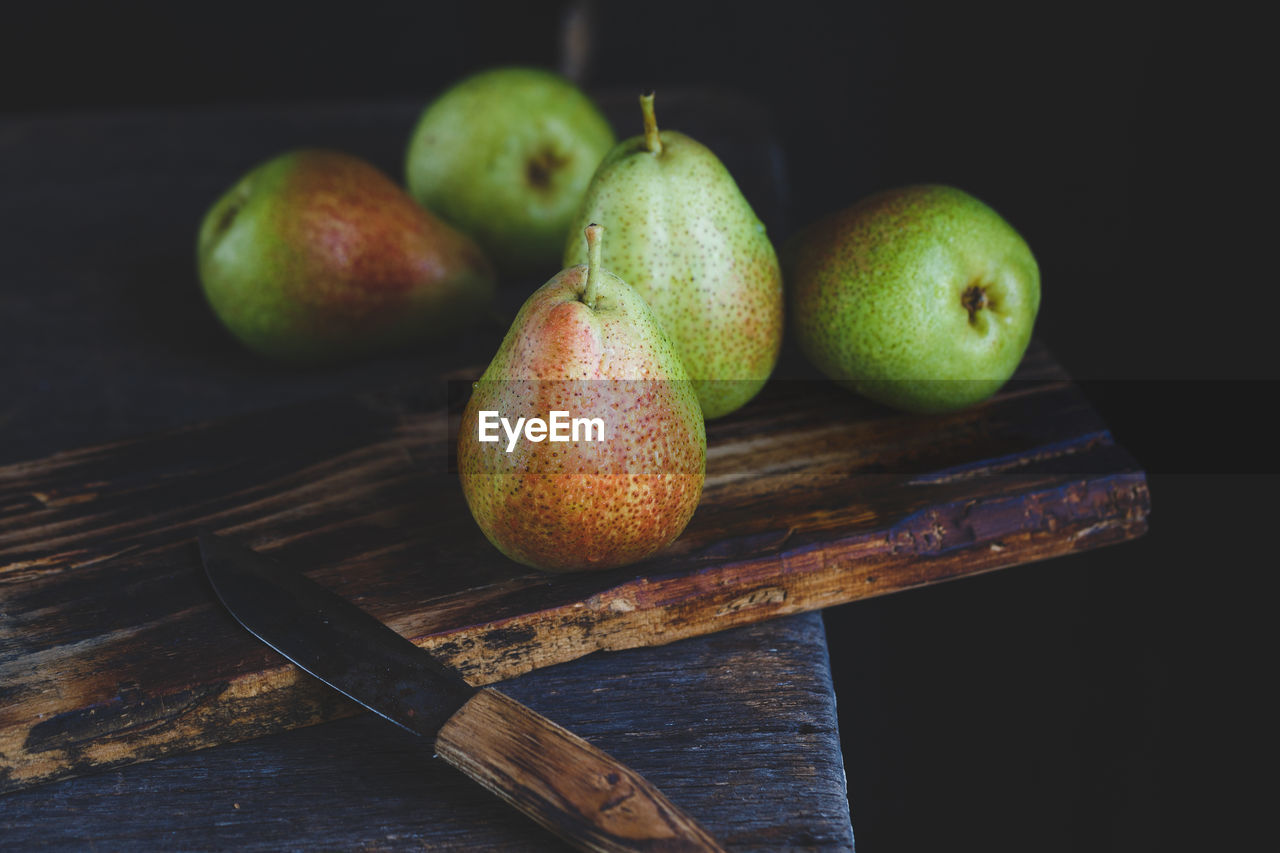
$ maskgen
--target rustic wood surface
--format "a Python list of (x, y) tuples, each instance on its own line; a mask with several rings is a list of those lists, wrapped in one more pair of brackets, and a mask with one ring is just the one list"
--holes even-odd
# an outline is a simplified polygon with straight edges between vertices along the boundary
[[(824, 633), (819, 614), (803, 614), (665, 646), (602, 654), (531, 673), (504, 683), (501, 690), (575, 732), (639, 772), (733, 851), (851, 850), (853, 846)], [(565, 849), (562, 842), (433, 756), (431, 746), (370, 713), (353, 718), (67, 780), (0, 796), (0, 847), (14, 849), (319, 849), (551, 851)]]
[[(505, 328), (501, 319), (481, 333), (429, 351), (312, 371), (265, 363), (240, 349), (212, 319), (195, 280), (192, 241), (202, 211), (240, 174), (266, 157), (296, 146), (331, 146), (365, 157), (394, 176), (401, 175), (403, 148), (422, 103), (390, 102), (213, 107), (197, 111), (88, 113), (0, 121), (0, 240), (7, 262), (0, 292), (0, 464), (38, 459), (75, 447), (332, 397), (398, 386), (426, 396), (442, 392), (428, 378), (488, 358)], [(789, 619), (667, 647), (590, 657), (508, 682), (505, 689), (628, 761), (681, 804), (695, 805), (733, 849), (850, 848), (852, 840), (825, 641), (818, 618), (807, 617), (800, 643)], [(424, 767), (398, 732), (368, 716), (100, 772), (0, 797), (0, 840), (18, 847), (348, 848), (553, 849), (558, 841), (436, 761)], [(755, 102), (726, 91), (666, 90), (662, 96), (666, 119), (716, 148), (774, 234), (785, 224), (785, 170), (765, 114)], [(634, 93), (600, 95), (620, 134), (639, 129)], [(135, 731), (173, 718), (168, 700), (134, 703)], [(508, 314), (541, 281), (500, 282)], [(0, 656), (23, 626), (0, 604)], [(91, 599), (75, 611), (63, 635), (73, 643), (78, 619), (107, 611)], [(142, 698), (123, 682), (124, 701)]]
[[(651, 644), (1121, 540), (1145, 528), (1145, 479), (1042, 349), (1032, 353), (1020, 383), (990, 405), (941, 420), (899, 417), (814, 380), (791, 352), (765, 396), (740, 415), (714, 425), (707, 496), (688, 533), (663, 558), (625, 573), (551, 579), (523, 572), (492, 552), (469, 519), (449, 467), (446, 405), (458, 403), (460, 380), (475, 375), (496, 346), (502, 324), (439, 351), (312, 372), (267, 365), (238, 349), (211, 319), (193, 280), (194, 225), (213, 198), (253, 163), (289, 147), (326, 144), (364, 156), (395, 175), (418, 103), (213, 109), (187, 114), (84, 115), (0, 123), (0, 227), (8, 264), (0, 363), (0, 657), (0, 787), (17, 788), (91, 770), (94, 774), (0, 797), (0, 836), (18, 843), (210, 846), (518, 846), (519, 831), (488, 844), (490, 825), (525, 826), (480, 794), (472, 811), (451, 798), (460, 787), (454, 772), (413, 787), (419, 768), (393, 730), (367, 716), (185, 755), (172, 754), (349, 714), (352, 707), (299, 677), (220, 613), (199, 576), (193, 529), (202, 522), (299, 563), (483, 683), (601, 650)], [(540, 688), (517, 696), (635, 767), (734, 849), (851, 845), (836, 736), (831, 690), (804, 688), (829, 676), (817, 618), (795, 617), (663, 647), (599, 654), (516, 678)], [(707, 95), (664, 98), (667, 120), (718, 150), (774, 234), (786, 234), (785, 175), (764, 119), (745, 101)], [(621, 134), (630, 133), (631, 97), (615, 100), (609, 112)], [(638, 755), (613, 737), (616, 723), (653, 748)], [(797, 623), (819, 632), (809, 644), (775, 640)], [(229, 809), (222, 792), (256, 792), (256, 808)], [(417, 813), (416, 792), (439, 794), (451, 807)], [(508, 310), (537, 282), (504, 282)], [(706, 671), (689, 649), (712, 650)], [(361, 769), (376, 754), (392, 765)]]
[(1018, 380), (991, 402), (948, 417), (903, 416), (860, 401), (828, 383), (779, 379), (745, 410), (709, 427), (708, 475), (701, 505), (683, 536), (651, 562), (608, 572), (551, 577), (514, 564), (489, 545), (470, 518), (450, 463), (450, 407), (419, 393), (391, 393), (327, 400), (52, 456), (0, 468), (0, 598), (7, 625), (0, 654), (0, 788), (12, 789), (92, 769), (236, 740), (340, 716), (349, 708), (249, 636), (216, 604), (203, 578), (193, 535), (203, 525), (300, 566), (441, 658), (478, 685), (598, 651), (656, 644), (1123, 540), (1143, 531), (1148, 503), (1144, 477), (1112, 441), (1078, 392), (1037, 348)]

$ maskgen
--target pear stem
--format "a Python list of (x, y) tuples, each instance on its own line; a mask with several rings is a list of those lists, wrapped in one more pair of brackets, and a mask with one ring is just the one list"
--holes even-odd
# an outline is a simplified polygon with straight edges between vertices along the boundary
[(604, 230), (603, 226), (593, 223), (586, 227), (585, 231), (588, 253), (588, 266), (586, 286), (582, 296), (582, 301), (589, 308), (594, 309), (598, 296), (599, 284), (603, 269), (601, 257), (602, 253), (602, 238)]
[(660, 154), (664, 148), (660, 138), (654, 110), (654, 97), (655, 93), (651, 91), (639, 97), (643, 116), (645, 144), (648, 151), (653, 154)]

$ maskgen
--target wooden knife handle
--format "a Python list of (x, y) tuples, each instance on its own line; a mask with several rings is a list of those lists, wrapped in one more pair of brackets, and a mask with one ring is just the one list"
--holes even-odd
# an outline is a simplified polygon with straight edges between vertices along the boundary
[(482, 689), (441, 727), (435, 743), (436, 752), (446, 761), (518, 809), (580, 849), (591, 851), (723, 851), (711, 835), (674, 805), (647, 780), (581, 738), (494, 689)]

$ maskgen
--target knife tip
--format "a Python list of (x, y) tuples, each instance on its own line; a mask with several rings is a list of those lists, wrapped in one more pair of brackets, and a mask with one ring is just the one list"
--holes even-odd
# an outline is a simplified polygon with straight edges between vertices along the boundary
[(202, 558), (207, 562), (208, 557), (218, 541), (218, 537), (207, 527), (202, 526), (196, 529), (196, 536), (198, 545)]

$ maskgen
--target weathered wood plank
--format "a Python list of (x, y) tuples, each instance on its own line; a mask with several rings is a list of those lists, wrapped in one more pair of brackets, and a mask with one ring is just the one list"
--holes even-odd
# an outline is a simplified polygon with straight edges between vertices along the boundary
[[(822, 619), (807, 613), (664, 646), (595, 655), (569, 664), (539, 670), (504, 683), (502, 690), (574, 731), (644, 775), (734, 852), (798, 849), (834, 851), (854, 849)], [(0, 848), (102, 849), (563, 851), (561, 842), (432, 756), (431, 745), (367, 713), (353, 718), (57, 782), (0, 797)]]
[(353, 710), (249, 637), (217, 607), (200, 571), (193, 531), (202, 524), (285, 558), (362, 605), (481, 685), (600, 650), (652, 645), (1114, 542), (1142, 533), (1149, 506), (1144, 477), (1041, 348), (1035, 348), (1015, 383), (987, 404), (946, 417), (903, 416), (859, 400), (828, 383), (780, 378), (739, 415), (710, 425), (707, 488), (690, 528), (667, 552), (641, 566), (596, 575), (545, 576), (507, 561), (486, 542), (470, 518), (450, 463), (450, 416), (445, 385), (325, 400), (0, 467), (0, 790), (335, 718)]

